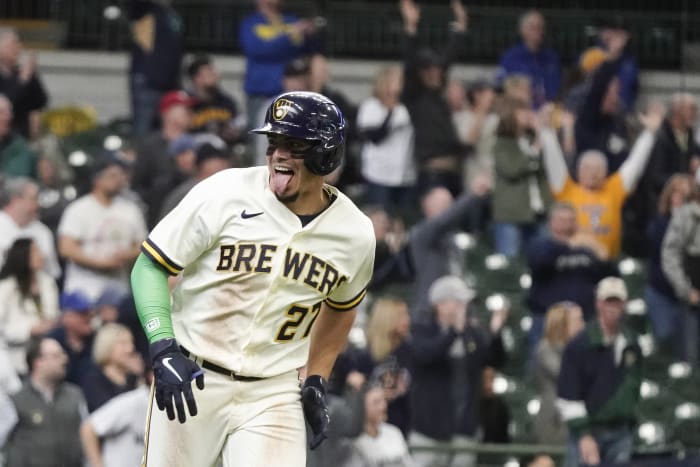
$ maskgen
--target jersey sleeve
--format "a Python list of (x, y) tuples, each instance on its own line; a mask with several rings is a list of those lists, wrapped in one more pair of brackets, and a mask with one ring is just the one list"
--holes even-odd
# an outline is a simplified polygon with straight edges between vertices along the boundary
[(224, 214), (220, 209), (221, 204), (218, 200), (217, 187), (207, 179), (194, 187), (177, 206), (156, 225), (142, 244), (141, 249), (143, 253), (162, 267), (171, 275), (177, 275), (188, 265), (195, 261), (198, 257), (212, 245), (218, 235)]
[(327, 304), (334, 309), (342, 311), (350, 310), (357, 306), (365, 298), (367, 286), (371, 278), (374, 266), (375, 248), (375, 240), (372, 234), (365, 243), (364, 255), (357, 257), (361, 258), (354, 274), (335, 289), (326, 300)]

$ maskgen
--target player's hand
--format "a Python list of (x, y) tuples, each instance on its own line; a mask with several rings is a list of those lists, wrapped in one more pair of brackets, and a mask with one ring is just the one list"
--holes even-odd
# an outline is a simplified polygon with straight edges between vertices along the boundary
[(191, 416), (197, 415), (197, 409), (191, 385), (192, 380), (196, 380), (196, 385), (200, 390), (204, 388), (204, 374), (200, 367), (182, 353), (175, 339), (163, 339), (150, 344), (150, 352), (153, 365), (155, 392), (155, 397), (157, 405), (160, 410), (165, 410), (169, 419), (174, 421), (176, 410), (179, 422), (184, 423), (186, 419), (186, 414), (183, 402), (183, 395)]
[(586, 435), (581, 437), (579, 441), (579, 455), (584, 464), (589, 465), (598, 465), (600, 461), (598, 446), (594, 438), (590, 435)]
[(301, 399), (304, 415), (306, 420), (310, 425), (313, 436), (309, 444), (312, 450), (318, 447), (327, 437), (327, 432), (330, 419), (326, 398), (326, 382), (320, 375), (311, 375), (306, 379), (301, 391)]

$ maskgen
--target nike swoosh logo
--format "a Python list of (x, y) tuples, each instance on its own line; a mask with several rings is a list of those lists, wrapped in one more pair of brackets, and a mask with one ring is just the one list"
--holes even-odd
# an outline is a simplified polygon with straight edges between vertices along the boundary
[(263, 214), (265, 212), (250, 213), (246, 213), (246, 210), (243, 210), (241, 214), (241, 217), (244, 219), (252, 218)]
[(183, 381), (181, 377), (177, 372), (172, 366), (169, 361), (172, 360), (172, 357), (167, 357), (162, 360), (163, 365), (172, 373), (173, 373), (178, 380), (178, 381), (182, 382)]

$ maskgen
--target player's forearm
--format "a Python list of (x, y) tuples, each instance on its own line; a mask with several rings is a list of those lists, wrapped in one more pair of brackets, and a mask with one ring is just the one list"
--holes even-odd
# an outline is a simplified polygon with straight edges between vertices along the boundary
[(311, 333), (310, 350), (307, 365), (307, 375), (319, 375), (328, 380), (337, 356), (345, 346), (349, 332), (356, 316), (356, 310), (342, 311), (335, 311), (324, 303)]
[(139, 319), (150, 343), (167, 338), (174, 338), (170, 309), (170, 295), (168, 285), (168, 274), (142, 253), (137, 259), (131, 274), (131, 281), (134, 298)]

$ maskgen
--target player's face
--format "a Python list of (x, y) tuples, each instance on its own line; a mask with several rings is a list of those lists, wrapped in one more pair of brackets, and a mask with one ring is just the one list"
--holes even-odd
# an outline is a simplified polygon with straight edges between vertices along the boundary
[(269, 185), (276, 197), (283, 203), (290, 203), (296, 201), (303, 192), (309, 181), (317, 177), (308, 170), (304, 164), (303, 155), (311, 146), (307, 141), (276, 135), (268, 135), (269, 144), (267, 152), (268, 158), (268, 166), (270, 174)]

